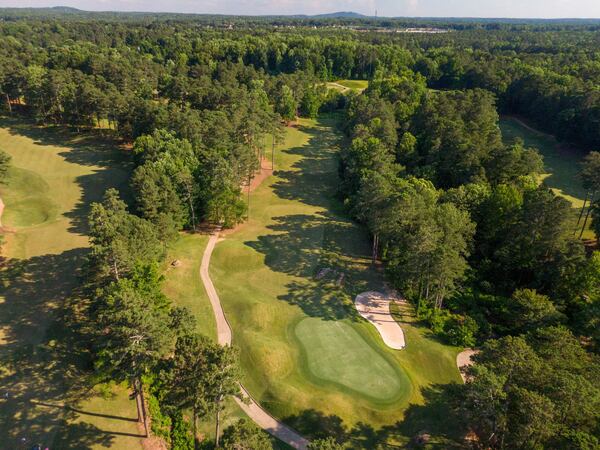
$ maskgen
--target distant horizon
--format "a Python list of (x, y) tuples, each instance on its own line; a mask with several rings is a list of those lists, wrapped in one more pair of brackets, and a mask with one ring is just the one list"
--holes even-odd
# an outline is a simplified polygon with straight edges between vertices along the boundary
[(518, 0), (491, 0), (487, 1), (475, 0), (172, 0), (166, 4), (161, 0), (67, 0), (57, 3), (46, 0), (0, 0), (0, 8), (42, 8), (65, 7), (74, 8), (88, 12), (195, 14), (201, 15), (248, 16), (309, 16), (347, 12), (351, 12), (369, 17), (390, 18), (436, 18), (461, 19), (584, 20), (600, 19), (600, 2), (593, 0), (532, 0), (525, 2)]

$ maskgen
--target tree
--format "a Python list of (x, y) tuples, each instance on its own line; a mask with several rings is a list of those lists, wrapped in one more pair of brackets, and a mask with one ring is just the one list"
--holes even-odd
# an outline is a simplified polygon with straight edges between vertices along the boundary
[(290, 87), (286, 85), (282, 85), (279, 94), (276, 105), (276, 111), (285, 121), (289, 122), (294, 121), (296, 117), (297, 103), (293, 93)]
[(231, 425), (224, 430), (222, 438), (222, 447), (226, 450), (271, 450), (272, 446), (268, 435), (250, 421), (242, 418), (238, 420), (235, 424)]
[(511, 308), (507, 322), (511, 328), (518, 333), (524, 333), (544, 326), (551, 325), (559, 321), (562, 317), (551, 300), (546, 296), (539, 294), (534, 290), (528, 289), (521, 289), (514, 292), (511, 298)]
[[(475, 359), (477, 363), (468, 370), (472, 378), (456, 392), (456, 405), (468, 428), (476, 433), (481, 446), (494, 449), (531, 448), (572, 448), (566, 444), (575, 440), (591, 442), (599, 419), (600, 390), (594, 382), (599, 363), (588, 354), (574, 336), (563, 327), (540, 328), (525, 337), (509, 337), (488, 341)], [(572, 435), (575, 429), (578, 436)]]
[(164, 251), (164, 247), (159, 241), (156, 229), (150, 222), (128, 213), (126, 205), (119, 197), (118, 191), (109, 188), (106, 192), (102, 203), (92, 203), (89, 218), (90, 236), (92, 247), (91, 260), (94, 264), (97, 271), (101, 276), (110, 275), (117, 281), (124, 275), (131, 271), (138, 262), (147, 263), (155, 261), (161, 257)]
[(235, 348), (228, 346), (221, 346), (217, 344), (211, 344), (206, 349), (207, 368), (204, 377), (205, 398), (212, 411), (215, 413), (215, 445), (218, 449), (220, 441), (220, 429), (221, 413), (224, 408), (224, 400), (228, 395), (240, 395), (238, 356), (238, 352)]
[(585, 157), (580, 176), (583, 182), (583, 186), (588, 192), (580, 214), (578, 224), (579, 224), (589, 199), (589, 207), (584, 220), (579, 237), (581, 238), (586, 228), (589, 217), (591, 212), (593, 219), (593, 226), (596, 232), (596, 236), (600, 238), (600, 214), (598, 213), (599, 207), (594, 200), (596, 193), (600, 191), (600, 152), (591, 152)]
[(172, 365), (169, 376), (168, 391), (166, 402), (179, 410), (191, 408), (195, 449), (197, 445), (196, 439), (198, 418), (206, 413), (211, 409), (206, 394), (206, 376), (209, 369), (207, 357), (207, 349), (211, 344), (207, 337), (195, 334), (187, 334), (177, 339)]
[(172, 349), (176, 332), (173, 326), (169, 302), (160, 289), (160, 278), (157, 266), (137, 266), (129, 279), (124, 278), (112, 283), (101, 292), (99, 300), (97, 321), (99, 332), (97, 369), (112, 375), (115, 379), (129, 381), (135, 394), (138, 408), (138, 420), (143, 421), (148, 436), (148, 426), (144, 403), (142, 377), (156, 366)]

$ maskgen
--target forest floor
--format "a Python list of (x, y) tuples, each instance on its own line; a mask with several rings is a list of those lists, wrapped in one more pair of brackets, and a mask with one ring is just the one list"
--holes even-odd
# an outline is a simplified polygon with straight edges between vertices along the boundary
[[(509, 144), (517, 138), (522, 139), (527, 147), (536, 147), (544, 159), (544, 168), (545, 172), (541, 177), (544, 183), (556, 193), (572, 203), (575, 222), (584, 203), (586, 192), (579, 179), (579, 174), (585, 153), (580, 149), (560, 143), (552, 136), (537, 130), (525, 122), (518, 118), (510, 116), (503, 116), (500, 121), (500, 125), (504, 141)], [(584, 240), (593, 240), (595, 236), (589, 221), (583, 236)]]
[[(392, 312), (406, 330), (408, 347), (400, 352), (388, 348), (375, 328), (357, 313), (353, 299), (359, 293), (384, 288), (381, 273), (370, 262), (369, 236), (364, 229), (346, 218), (342, 206), (336, 198), (339, 181), (337, 173), (337, 147), (340, 137), (335, 130), (336, 117), (327, 117), (317, 121), (301, 120), (298, 126), (288, 128), (285, 146), (276, 150), (275, 171), (252, 195), (249, 221), (216, 245), (209, 271), (233, 331), (233, 343), (241, 348), (244, 384), (256, 400), (271, 413), (310, 438), (324, 430), (330, 435), (348, 435), (368, 446), (376, 442), (405, 442), (425, 427), (444, 435), (443, 409), (439, 404), (425, 404), (435, 393), (436, 385), (461, 381), (455, 360), (460, 349), (443, 345), (410, 316), (410, 305), (399, 317), (397, 309)], [(332, 277), (316, 278), (323, 267), (345, 276), (342, 284)]]
[(5, 243), (2, 250), (0, 303), (0, 448), (28, 448), (38, 443), (51, 448), (99, 449), (108, 447), (126, 450), (141, 448), (135, 405), (125, 387), (112, 384), (96, 384), (90, 377), (90, 358), (79, 332), (78, 307), (81, 301), (77, 296), (80, 270), (89, 247), (86, 231), (86, 217), (91, 202), (100, 200), (108, 187), (126, 187), (129, 171), (126, 160), (116, 144), (94, 135), (77, 135), (60, 128), (44, 128), (4, 117), (0, 122), (0, 147), (12, 156), (12, 164), (6, 185), (0, 186), (0, 195), (6, 205), (3, 218)]

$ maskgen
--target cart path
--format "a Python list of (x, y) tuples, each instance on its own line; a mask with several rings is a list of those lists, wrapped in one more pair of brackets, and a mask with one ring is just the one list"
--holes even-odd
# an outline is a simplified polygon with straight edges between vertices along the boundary
[[(240, 384), (242, 394), (245, 398), (245, 402), (235, 396), (236, 401), (242, 410), (259, 426), (270, 434), (296, 449), (305, 450), (310, 442), (292, 429), (272, 416), (253, 400), (244, 387)], [(218, 343), (222, 345), (231, 345), (232, 341), (232, 333), (231, 328), (226, 318), (219, 298), (213, 283), (209, 275), (209, 267), (212, 254), (219, 237), (219, 232), (218, 230), (211, 234), (209, 241), (203, 254), (200, 270), (200, 276), (209, 298), (215, 317), (217, 328)]]

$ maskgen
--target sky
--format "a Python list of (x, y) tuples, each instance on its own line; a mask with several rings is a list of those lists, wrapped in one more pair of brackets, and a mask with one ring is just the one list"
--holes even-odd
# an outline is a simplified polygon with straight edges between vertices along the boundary
[(600, 0), (167, 0), (0, 0), (0, 7), (20, 7), (69, 6), (87, 10), (183, 12), (188, 13), (213, 13), (255, 15), (276, 14), (315, 14), (339, 11), (353, 11), (369, 15), (390, 16), (464, 17), (543, 18), (600, 18)]

